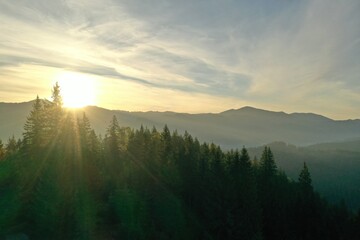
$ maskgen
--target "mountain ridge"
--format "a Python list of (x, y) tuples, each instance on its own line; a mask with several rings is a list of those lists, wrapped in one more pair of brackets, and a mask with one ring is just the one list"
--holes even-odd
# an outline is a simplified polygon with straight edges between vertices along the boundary
[[(360, 120), (356, 119), (342, 120), (336, 120), (314, 113), (290, 113), (270, 111), (247, 106), (237, 109), (231, 109), (217, 113), (183, 113), (168, 111), (163, 112), (159, 111), (149, 111), (145, 112), (137, 111), (111, 110), (96, 106), (88, 106), (81, 109), (69, 109), (69, 111), (73, 111), (81, 118), (83, 111), (88, 116), (95, 130), (99, 134), (104, 134), (107, 127), (113, 115), (117, 116), (120, 126), (128, 126), (132, 128), (138, 128), (142, 125), (149, 128), (154, 126), (158, 129), (162, 129), (166, 123), (172, 131), (176, 129), (181, 133), (187, 131), (198, 138), (202, 141), (214, 142), (227, 149), (240, 147), (244, 145), (250, 147), (263, 145), (275, 141), (282, 141), (300, 146), (304, 146), (318, 143), (342, 141), (360, 137)], [(4, 140), (13, 134), (17, 137), (21, 136), (22, 130), (27, 116), (31, 110), (33, 101), (19, 103), (0, 103), (0, 138)]]
[[(98, 134), (104, 134), (113, 115), (117, 116), (120, 126), (128, 126), (132, 128), (138, 128), (142, 125), (149, 128), (155, 127), (160, 130), (167, 124), (171, 130), (177, 129), (179, 133), (189, 132), (192, 136), (197, 137), (200, 141), (213, 142), (225, 149), (248, 147), (250, 156), (260, 158), (264, 145), (271, 147), (279, 167), (287, 172), (292, 179), (297, 179), (299, 170), (305, 160), (311, 169), (315, 187), (317, 187), (323, 195), (336, 202), (343, 198), (348, 202), (352, 209), (357, 209), (360, 205), (358, 200), (360, 199), (359, 184), (353, 184), (360, 181), (359, 169), (360, 143), (360, 120), (333, 120), (317, 114), (276, 112), (248, 107), (229, 110), (219, 113), (204, 113), (194, 114), (186, 113), (149, 111), (145, 112), (135, 112), (120, 110), (111, 110), (95, 106), (88, 106), (82, 109), (71, 110), (77, 117), (81, 118), (84, 111), (90, 121), (92, 126)], [(4, 141), (13, 134), (21, 138), (25, 121), (32, 107), (32, 101), (23, 103), (0, 103), (0, 138)]]
[[(254, 107), (248, 105), (238, 108), (233, 108), (218, 112), (208, 112), (192, 113), (182, 112), (168, 111), (170, 110), (164, 111), (151, 110), (147, 111), (133, 111), (118, 109), (114, 109), (106, 108), (95, 105), (88, 105), (81, 108), (76, 109), (80, 111), (81, 111), (81, 109), (92, 107), (100, 109), (103, 109), (111, 111), (116, 111), (132, 113), (166, 113), (187, 114), (192, 115), (215, 114), (221, 114), (230, 112), (249, 111), (257, 112), (274, 113), (281, 114), (289, 116), (294, 115), (307, 115), (316, 116), (328, 119), (334, 121), (360, 121), (360, 118), (337, 119), (334, 119), (330, 117), (328, 117), (324, 115), (311, 112), (290, 112), (290, 113), (282, 111), (276, 111)], [(0, 102), (0, 106), (2, 104), (8, 105), (9, 104), (17, 105), (26, 104), (32, 104), (35, 100), (36, 99), (28, 101), (20, 102)], [(45, 101), (48, 99), (40, 99)], [(67, 109), (71, 109), (73, 108), (69, 108)]]

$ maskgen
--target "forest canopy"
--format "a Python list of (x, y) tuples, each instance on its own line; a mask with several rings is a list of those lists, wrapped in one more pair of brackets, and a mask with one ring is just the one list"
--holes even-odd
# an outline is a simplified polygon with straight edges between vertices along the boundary
[(89, 120), (85, 114), (80, 118), (63, 108), (60, 87), (56, 84), (53, 89), (52, 100), (48, 101), (37, 98), (27, 119), (21, 139), (10, 138), (6, 144), (0, 141), (0, 237), (22, 236), (31, 239), (360, 239), (360, 215), (349, 212), (345, 204), (331, 205), (316, 192), (312, 186), (311, 171), (305, 163), (299, 167), (299, 177), (295, 180), (291, 179), (277, 167), (275, 157), (269, 147), (265, 147), (260, 159), (251, 159), (246, 148), (224, 151), (214, 143), (201, 143), (187, 132), (182, 135), (175, 131), (171, 132), (166, 124), (162, 130), (143, 128), (133, 129), (121, 125), (121, 119), (112, 118), (104, 136), (98, 136), (92, 128)]

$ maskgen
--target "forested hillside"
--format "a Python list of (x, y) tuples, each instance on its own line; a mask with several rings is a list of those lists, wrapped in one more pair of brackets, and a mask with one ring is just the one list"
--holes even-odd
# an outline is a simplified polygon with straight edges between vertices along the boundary
[(165, 124), (161, 131), (140, 126), (136, 130), (119, 124), (115, 115), (109, 124), (103, 137), (97, 136), (85, 114), (80, 118), (68, 111), (64, 111), (58, 85), (53, 88), (52, 102), (44, 102), (37, 98), (24, 126), (23, 136), (19, 141), (11, 137), (7, 143), (0, 143), (0, 237), (23, 236), (32, 239), (303, 239), (360, 239), (360, 215), (349, 212), (345, 204), (331, 205), (313, 189), (310, 171), (303, 161), (298, 167), (298, 179), (292, 180), (283, 172), (278, 170), (275, 159), (270, 147), (264, 147), (258, 159), (250, 159), (247, 149), (225, 151), (213, 143), (201, 143), (187, 132), (180, 134), (175, 131), (171, 132)]
[[(183, 135), (185, 131), (190, 132), (201, 141), (211, 142), (215, 142), (223, 148), (227, 150), (244, 145), (251, 147), (259, 146), (276, 141), (280, 141), (297, 145), (302, 146), (327, 142), (337, 142), (359, 138), (360, 134), (360, 120), (333, 120), (317, 114), (276, 112), (247, 107), (234, 110), (230, 110), (219, 113), (206, 113), (196, 114), (169, 112), (132, 112), (116, 110), (111, 110), (94, 106), (88, 106), (83, 109), (77, 110), (68, 110), (74, 112), (80, 119), (84, 111), (92, 124), (92, 126), (96, 133), (104, 135), (109, 121), (114, 115), (118, 118), (120, 125), (129, 127), (135, 129), (142, 125), (151, 129), (154, 125), (157, 129), (162, 129), (165, 124), (172, 130), (176, 130)], [(22, 127), (33, 102), (27, 102), (25, 103), (0, 103), (0, 124), (0, 139), (6, 139), (13, 134), (17, 137), (21, 136)]]
[[(360, 208), (360, 141), (350, 141), (335, 143), (321, 144), (305, 147), (298, 147), (281, 142), (276, 142), (266, 145), (270, 147), (276, 156), (278, 166), (287, 173), (287, 175), (293, 179), (296, 179), (298, 175), (298, 169), (294, 166), (299, 166), (302, 162), (306, 161), (312, 173), (313, 184), (317, 191), (328, 200), (332, 202), (337, 203), (344, 200), (349, 207), (355, 211)], [(249, 148), (249, 155), (260, 157), (264, 147), (257, 147), (255, 148)]]

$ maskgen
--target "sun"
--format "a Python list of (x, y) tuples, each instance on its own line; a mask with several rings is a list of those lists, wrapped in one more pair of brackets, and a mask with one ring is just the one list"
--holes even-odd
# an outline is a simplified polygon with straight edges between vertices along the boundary
[(63, 100), (64, 107), (71, 108), (79, 108), (84, 107), (90, 105), (95, 105), (96, 95), (96, 83), (95, 79), (91, 76), (86, 74), (73, 72), (62, 72), (56, 76), (54, 80), (59, 83), (61, 93)]

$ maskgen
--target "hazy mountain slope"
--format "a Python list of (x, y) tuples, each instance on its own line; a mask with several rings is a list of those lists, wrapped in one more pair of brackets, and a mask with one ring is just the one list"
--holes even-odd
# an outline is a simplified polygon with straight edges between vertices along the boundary
[(29, 113), (32, 108), (33, 101), (30, 102), (18, 103), (0, 103), (0, 139), (6, 141), (9, 137), (13, 135), (17, 137), (22, 137), (23, 128), (24, 124)]
[(155, 126), (161, 129), (166, 123), (172, 129), (176, 129), (182, 133), (186, 130), (201, 140), (211, 142), (215, 142), (226, 148), (232, 148), (244, 145), (249, 146), (254, 146), (263, 144), (274, 141), (282, 141), (292, 143), (301, 146), (324, 142), (332, 142), (355, 138), (360, 136), (360, 120), (337, 121), (314, 114), (302, 114), (300, 113), (288, 114), (281, 112), (273, 112), (247, 107), (236, 110), (231, 110), (216, 114), (192, 114), (168, 112), (141, 112), (109, 111), (95, 107), (87, 107), (85, 110), (98, 132), (103, 133), (105, 128), (103, 126), (110, 120), (112, 115), (117, 115), (120, 125), (134, 127), (138, 127), (142, 124), (149, 127)]
[(334, 151), (343, 151), (360, 152), (360, 140), (353, 140), (351, 141), (332, 142), (330, 143), (321, 143), (310, 146), (307, 149), (322, 151), (326, 151), (330, 150)]
[[(315, 114), (298, 113), (288, 114), (281, 112), (275, 112), (246, 107), (236, 110), (230, 110), (216, 114), (194, 114), (167, 112), (133, 112), (110, 110), (92, 106), (76, 111), (79, 116), (85, 111), (97, 133), (104, 134), (107, 126), (113, 115), (117, 115), (120, 125), (137, 128), (142, 124), (150, 128), (154, 126), (161, 130), (166, 123), (170, 129), (176, 129), (180, 132), (188, 131), (194, 136), (198, 137), (200, 141), (215, 142), (225, 148), (232, 148), (244, 146), (256, 146), (275, 141), (282, 141), (291, 143), (301, 146), (324, 142), (333, 142), (356, 138), (360, 137), (360, 120), (337, 121)], [(16, 136), (20, 136), (25, 119), (31, 108), (31, 102), (15, 104), (6, 103), (0, 104), (0, 138), (5, 139), (14, 133)]]
[[(315, 188), (324, 196), (328, 199), (336, 202), (344, 199), (353, 210), (360, 208), (360, 151), (357, 150), (360, 148), (360, 142), (354, 145), (354, 141), (344, 142), (338, 145), (338, 143), (329, 143), (324, 145), (320, 144), (307, 147), (298, 147), (279, 142), (268, 144), (273, 152), (275, 156), (278, 167), (285, 171), (292, 179), (297, 180), (304, 161), (306, 162), (310, 170)], [(264, 147), (257, 147), (255, 148), (250, 148), (249, 152), (252, 157), (256, 156), (259, 160)], [(325, 146), (331, 146), (334, 148), (322, 148)]]

